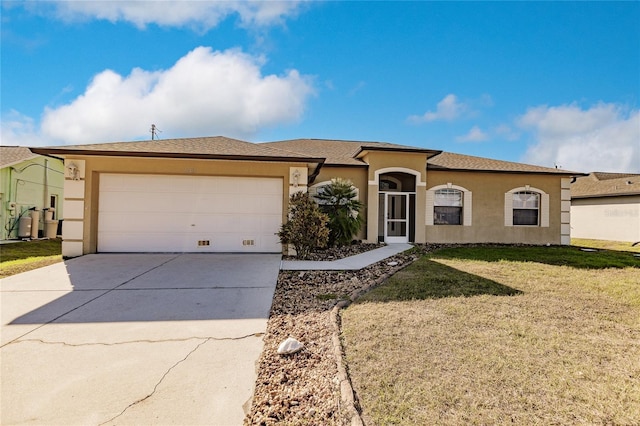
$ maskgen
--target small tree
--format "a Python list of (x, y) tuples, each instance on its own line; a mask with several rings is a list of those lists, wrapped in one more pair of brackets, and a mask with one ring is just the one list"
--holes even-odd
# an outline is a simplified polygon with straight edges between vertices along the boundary
[(364, 205), (356, 199), (356, 189), (349, 180), (338, 178), (334, 178), (329, 185), (324, 186), (315, 197), (320, 205), (320, 209), (329, 216), (329, 244), (341, 246), (351, 243), (352, 239), (359, 231), (363, 222), (360, 211)]
[(320, 211), (316, 203), (311, 199), (307, 193), (298, 192), (290, 197), (289, 206), (289, 217), (287, 222), (283, 224), (277, 234), (282, 244), (292, 244), (296, 251), (296, 256), (303, 259), (307, 258), (313, 249), (326, 247), (329, 236), (329, 229), (327, 228), (328, 216)]

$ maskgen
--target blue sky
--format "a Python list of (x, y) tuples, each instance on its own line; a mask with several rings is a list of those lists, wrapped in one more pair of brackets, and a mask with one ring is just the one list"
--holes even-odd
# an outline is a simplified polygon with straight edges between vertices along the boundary
[(118, 1), (118, 2), (2, 1), (1, 103), (2, 145), (40, 146), (150, 139), (149, 126), (156, 123), (162, 138), (223, 135), (257, 142), (298, 138), (323, 138), (382, 141), (587, 172), (592, 170), (640, 172), (640, 2), (296, 2)]

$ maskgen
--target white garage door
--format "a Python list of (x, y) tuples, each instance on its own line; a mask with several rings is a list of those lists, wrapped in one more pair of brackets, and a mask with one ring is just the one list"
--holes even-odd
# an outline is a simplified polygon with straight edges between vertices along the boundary
[(100, 180), (98, 227), (98, 252), (281, 252), (281, 247), (276, 233), (282, 221), (283, 180), (276, 178), (256, 178), (102, 174)]

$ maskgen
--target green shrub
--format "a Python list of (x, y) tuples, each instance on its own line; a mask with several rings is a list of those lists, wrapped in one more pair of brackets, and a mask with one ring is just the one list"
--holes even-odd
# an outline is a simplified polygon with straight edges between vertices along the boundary
[(320, 211), (317, 204), (311, 199), (307, 193), (297, 193), (290, 196), (289, 207), (289, 217), (287, 222), (283, 224), (277, 234), (282, 244), (292, 244), (296, 251), (296, 256), (305, 260), (313, 250), (319, 248), (325, 248), (327, 244), (329, 236), (329, 229), (327, 228), (328, 216)]
[(356, 199), (356, 189), (349, 180), (338, 178), (331, 180), (331, 184), (324, 186), (315, 197), (320, 205), (321, 211), (327, 214), (329, 218), (329, 246), (335, 245), (342, 246), (351, 243), (352, 239), (359, 231), (363, 222), (360, 212), (363, 206), (361, 202)]

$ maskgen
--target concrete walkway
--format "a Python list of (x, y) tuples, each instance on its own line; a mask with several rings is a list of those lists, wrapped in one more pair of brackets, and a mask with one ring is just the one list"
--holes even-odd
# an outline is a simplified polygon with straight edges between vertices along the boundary
[(149, 254), (102, 254), (84, 256), (0, 280), (1, 337), (0, 356), (0, 424), (81, 425), (138, 425), (161, 424), (208, 425), (241, 425), (245, 414), (242, 406), (252, 397), (256, 376), (256, 363), (263, 349), (263, 340), (280, 264), (281, 255)]
[(363, 253), (338, 260), (332, 261), (281, 261), (281, 270), (358, 270), (397, 254), (401, 253), (413, 247), (411, 244), (389, 244), (379, 248)]

